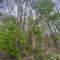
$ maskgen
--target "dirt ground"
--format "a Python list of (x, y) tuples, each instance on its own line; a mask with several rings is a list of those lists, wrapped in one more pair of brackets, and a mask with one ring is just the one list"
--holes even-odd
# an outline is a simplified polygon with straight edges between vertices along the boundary
[(9, 57), (9, 56), (6, 52), (2, 51), (0, 51), (0, 60), (17, 60), (15, 58)]

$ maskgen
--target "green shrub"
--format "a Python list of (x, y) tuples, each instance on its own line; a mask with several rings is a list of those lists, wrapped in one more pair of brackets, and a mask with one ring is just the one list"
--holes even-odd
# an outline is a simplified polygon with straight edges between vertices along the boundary
[(21, 58), (20, 57), (20, 54), (18, 48), (16, 47), (17, 41), (18, 36), (19, 38), (19, 34), (20, 30), (16, 23), (16, 19), (13, 17), (8, 17), (3, 20), (5, 21), (3, 21), (1, 26), (3, 27), (0, 29), (0, 49), (7, 51), (9, 55), (16, 58), (17, 59)]

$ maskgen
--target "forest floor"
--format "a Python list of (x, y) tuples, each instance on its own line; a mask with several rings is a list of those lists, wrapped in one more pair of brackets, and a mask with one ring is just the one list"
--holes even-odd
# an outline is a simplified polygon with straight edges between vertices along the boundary
[[(0, 51), (0, 60), (17, 60), (15, 58), (11, 57), (4, 51)], [(21, 60), (34, 60), (34, 57), (29, 54), (26, 52), (23, 53), (25, 54), (24, 57), (23, 56)], [(53, 48), (46, 48), (47, 50), (46, 54), (47, 53), (53, 53), (55, 58), (56, 55), (57, 56), (54, 50), (56, 49)], [(59, 56), (60, 56), (60, 55), (59, 54)]]
[(0, 51), (0, 60), (17, 60), (14, 58), (9, 57), (9, 55), (4, 51)]

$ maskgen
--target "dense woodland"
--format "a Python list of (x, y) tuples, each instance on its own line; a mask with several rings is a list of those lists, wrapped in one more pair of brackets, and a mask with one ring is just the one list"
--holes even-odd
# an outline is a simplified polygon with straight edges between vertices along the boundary
[(56, 1), (58, 0), (0, 0), (0, 60), (60, 60), (60, 10), (58, 6), (57, 7), (58, 3)]

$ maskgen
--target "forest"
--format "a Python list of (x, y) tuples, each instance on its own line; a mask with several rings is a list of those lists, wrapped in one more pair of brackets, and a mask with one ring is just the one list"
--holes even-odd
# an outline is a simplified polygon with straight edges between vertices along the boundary
[(60, 0), (0, 0), (0, 60), (60, 60)]

